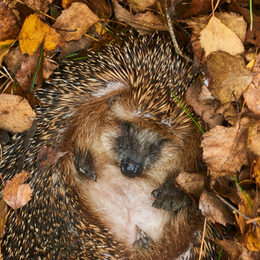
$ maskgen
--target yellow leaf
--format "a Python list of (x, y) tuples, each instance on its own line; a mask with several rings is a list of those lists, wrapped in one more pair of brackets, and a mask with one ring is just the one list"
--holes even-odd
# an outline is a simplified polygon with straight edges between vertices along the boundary
[(8, 54), (10, 48), (15, 41), (14, 39), (9, 39), (11, 40), (0, 41), (0, 65), (1, 67), (4, 56)]
[(254, 251), (260, 251), (260, 229), (257, 225), (256, 228), (256, 232), (252, 233), (254, 232), (249, 232), (247, 235), (247, 243), (246, 245), (249, 250)]
[(22, 52), (31, 55), (37, 50), (43, 41), (44, 39), (44, 49), (49, 51), (55, 49), (59, 43), (61, 38), (60, 36), (55, 30), (45, 23), (41, 21), (37, 14), (33, 14), (26, 18), (26, 19), (20, 32), (19, 37), (19, 42), (20, 48)]
[(258, 185), (260, 185), (260, 158), (259, 156), (256, 164), (254, 168), (255, 180)]

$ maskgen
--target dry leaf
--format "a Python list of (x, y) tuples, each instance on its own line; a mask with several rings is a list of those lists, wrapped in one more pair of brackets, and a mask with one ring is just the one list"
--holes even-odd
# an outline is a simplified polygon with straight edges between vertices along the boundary
[(260, 116), (260, 55), (258, 55), (255, 61), (255, 63), (253, 69), (253, 79), (252, 81), (243, 95), (247, 106), (248, 106), (249, 110), (250, 110), (256, 115)]
[(57, 19), (53, 26), (53, 27), (57, 29), (62, 37), (65, 41), (77, 40), (81, 38), (83, 34), (87, 32), (90, 27), (99, 21), (99, 19), (97, 15), (91, 11), (89, 7), (83, 3), (75, 2), (67, 9), (62, 11), (62, 13)]
[[(40, 52), (41, 52), (40, 48), (36, 51), (35, 51), (33, 55), (28, 57), (24, 59), (21, 65), (21, 68), (17, 71), (16, 75), (16, 79), (19, 85), (22, 89), (23, 90), (29, 92), (31, 88), (38, 65), (40, 57)], [(33, 90), (34, 90), (41, 87), (42, 83), (42, 62), (41, 60), (40, 66), (37, 72), (36, 78), (34, 83)]]
[(12, 75), (16, 75), (17, 72), (20, 68), (23, 61), (26, 57), (28, 55), (24, 55), (20, 50), (19, 46), (15, 46), (17, 47), (12, 47), (7, 55), (4, 57), (4, 61), (10, 74)]
[(254, 252), (250, 251), (245, 247), (241, 244), (235, 241), (227, 240), (228, 239), (224, 239), (222, 240), (218, 240), (217, 243), (222, 246), (223, 246), (224, 250), (229, 254), (231, 258), (230, 259), (249, 260), (259, 260), (260, 255), (258, 252)]
[(214, 14), (217, 18), (221, 20), (221, 22), (229, 28), (236, 33), (236, 35), (240, 38), (242, 42), (244, 42), (246, 35), (247, 24), (243, 17), (242, 16), (232, 12), (218, 12)]
[(246, 237), (246, 245), (248, 249), (252, 251), (256, 251), (260, 252), (260, 227), (256, 225), (255, 232), (251, 232), (253, 231), (247, 233), (245, 239)]
[(29, 184), (24, 184), (24, 183), (29, 177), (29, 173), (25, 171), (23, 171), (20, 173), (15, 175), (11, 180), (7, 181), (7, 182), (2, 192), (4, 201), (12, 208), (15, 210), (27, 204), (30, 199), (31, 199), (32, 191)]
[(258, 157), (258, 159), (254, 168), (254, 172), (255, 178), (256, 183), (260, 186), (260, 157)]
[(234, 101), (234, 98), (232, 94), (233, 92), (238, 100), (242, 94), (247, 87), (250, 83), (252, 79), (252, 74), (245, 66), (243, 59), (240, 57), (235, 57), (223, 52), (219, 52), (210, 55), (207, 60), (206, 64), (210, 81), (209, 89), (213, 94), (222, 104)]
[(1, 67), (4, 58), (8, 53), (10, 48), (15, 41), (16, 40), (4, 40), (6, 41), (1, 41), (0, 44), (0, 65)]
[(225, 175), (232, 174), (239, 170), (240, 170), (241, 166), (247, 164), (246, 141), (246, 131), (240, 130), (236, 127), (231, 127), (227, 128), (222, 126), (216, 126), (216, 127), (207, 132), (203, 136), (202, 144), (203, 152), (203, 158), (208, 168), (211, 172), (211, 176), (215, 178)]
[(180, 172), (176, 178), (177, 179), (175, 179), (179, 186), (188, 193), (191, 194), (197, 198), (199, 198), (203, 190), (204, 186), (204, 176), (203, 174), (195, 173), (184, 172)]
[(211, 5), (211, 0), (192, 0), (191, 3), (191, 5), (187, 8), (186, 9), (184, 14), (183, 17), (187, 17), (196, 15), (200, 13), (208, 13), (206, 12), (211, 11), (212, 6)]
[[(241, 192), (239, 192), (240, 197), (241, 201), (238, 205), (238, 210), (245, 215), (249, 217), (253, 216), (252, 215), (252, 209), (248, 201), (246, 199), (248, 198), (252, 206), (254, 204), (254, 200), (251, 197), (249, 193), (246, 192), (245, 191), (246, 197), (245, 195)], [(242, 235), (243, 234), (244, 234), (246, 230), (246, 220), (243, 216), (239, 215), (236, 218), (238, 226), (239, 226)]]
[(59, 45), (61, 38), (60, 36), (55, 30), (45, 23), (41, 21), (37, 14), (31, 14), (31, 15), (27, 17), (24, 23), (20, 32), (19, 38), (19, 42), (20, 48), (22, 52), (31, 55), (38, 49), (43, 41), (44, 39), (44, 49), (48, 51), (53, 50)]
[(167, 28), (165, 25), (163, 20), (152, 12), (151, 11), (147, 11), (143, 13), (139, 13), (135, 15), (132, 14), (121, 6), (116, 0), (112, 0), (114, 7), (114, 11), (116, 18), (120, 21), (124, 22), (138, 30), (146, 32), (151, 32), (157, 30), (161, 31), (162, 30), (166, 30)]
[(0, 94), (0, 128), (13, 132), (22, 132), (28, 130), (31, 126), (33, 121), (36, 116), (35, 112), (32, 109), (29, 104), (27, 100), (19, 96), (6, 94)]
[(58, 64), (54, 62), (53, 62), (50, 60), (44, 59), (43, 62), (43, 78), (44, 80), (48, 80), (50, 76), (53, 72), (54, 70), (58, 68)]
[(34, 10), (42, 11), (43, 13), (47, 13), (47, 12), (49, 9), (49, 4), (53, 2), (53, 0), (23, 0), (23, 2)]
[(201, 195), (199, 203), (199, 208), (201, 211), (203, 216), (206, 216), (210, 221), (211, 222), (215, 223), (219, 223), (225, 226), (227, 225), (225, 224), (234, 224), (233, 216), (226, 206), (220, 201), (213, 192), (209, 192), (205, 191)]
[(45, 146), (40, 149), (37, 157), (37, 161), (41, 168), (46, 168), (50, 167), (50, 166), (55, 164), (65, 153), (61, 152), (59, 152), (53, 147), (49, 147)]
[(258, 129), (260, 130), (260, 125), (256, 123), (257, 124), (250, 125), (248, 129), (248, 140), (247, 144), (249, 149), (257, 155), (260, 156), (260, 131), (258, 131)]
[(210, 20), (207, 26), (201, 31), (200, 36), (200, 40), (202, 48), (204, 48), (206, 57), (213, 52), (219, 51), (223, 51), (228, 53), (232, 55), (235, 55), (240, 54), (244, 52), (244, 48), (243, 44), (241, 40), (236, 34), (235, 32), (234, 32), (224, 24), (219, 19), (214, 16), (210, 19)]
[(185, 95), (186, 101), (193, 109), (203, 120), (205, 122), (212, 128), (216, 126), (221, 124), (223, 120), (224, 119), (222, 115), (216, 113), (217, 109), (219, 106), (219, 101), (212, 97), (211, 94), (205, 86), (200, 87), (200, 82), (195, 81), (191, 86), (190, 86)]
[(3, 1), (0, 1), (0, 41), (6, 41), (4, 40), (14, 39), (18, 36), (20, 29), (16, 18), (12, 11), (9, 9)]
[(141, 0), (143, 1), (137, 0), (128, 0), (128, 2), (132, 10), (134, 10), (136, 12), (141, 12), (145, 11), (148, 7), (152, 6), (157, 1), (155, 0)]

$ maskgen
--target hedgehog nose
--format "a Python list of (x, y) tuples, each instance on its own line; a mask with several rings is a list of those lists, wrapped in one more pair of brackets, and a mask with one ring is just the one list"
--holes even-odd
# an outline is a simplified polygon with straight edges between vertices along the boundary
[(126, 176), (132, 178), (139, 176), (142, 173), (143, 169), (142, 163), (139, 163), (129, 158), (128, 158), (121, 160), (121, 166), (120, 164), (121, 172)]

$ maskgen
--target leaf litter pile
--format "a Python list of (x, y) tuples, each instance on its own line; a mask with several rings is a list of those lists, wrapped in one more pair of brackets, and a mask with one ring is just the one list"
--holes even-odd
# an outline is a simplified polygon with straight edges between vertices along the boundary
[[(227, 253), (229, 259), (260, 259), (260, 56), (259, 52), (260, 42), (260, 4), (255, 1), (235, 0), (227, 1), (193, 0), (184, 4), (182, 1), (136, 0), (92, 0), (88, 1), (64, 0), (60, 1), (50, 0), (6, 0), (0, 2), (0, 140), (2, 146), (9, 142), (9, 137), (12, 133), (27, 131), (28, 136), (33, 135), (33, 121), (36, 115), (33, 109), (37, 102), (34, 97), (35, 90), (42, 87), (42, 82), (49, 79), (61, 59), (80, 59), (87, 58), (87, 49), (98, 50), (117, 40), (117, 33), (131, 34), (134, 29), (140, 33), (165, 32), (170, 31), (168, 16), (174, 28), (174, 34), (178, 40), (180, 46), (189, 46), (193, 54), (192, 62), (200, 73), (194, 83), (186, 93), (186, 99), (200, 119), (199, 123), (203, 132), (201, 145), (203, 152), (203, 158), (208, 177), (202, 180), (199, 175), (181, 172), (177, 178), (179, 185), (188, 190), (196, 188), (191, 193), (199, 195), (204, 186), (199, 202), (199, 207), (206, 220), (214, 223), (221, 230), (224, 225), (225, 239), (216, 241)], [(1, 175), (1, 183), (4, 187), (0, 207), (0, 237), (3, 233), (7, 204), (16, 211), (33, 198), (33, 191), (26, 182), (30, 174), (21, 169), (20, 173), (5, 184)], [(63, 154), (49, 147), (43, 147), (38, 154), (38, 160), (41, 167), (47, 167), (55, 163)], [(220, 252), (219, 259), (224, 259)]]

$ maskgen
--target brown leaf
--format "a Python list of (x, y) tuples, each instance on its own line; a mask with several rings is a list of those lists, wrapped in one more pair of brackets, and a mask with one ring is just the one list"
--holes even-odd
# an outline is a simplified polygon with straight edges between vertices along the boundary
[(248, 143), (248, 148), (257, 155), (260, 156), (260, 124), (256, 124), (258, 123), (251, 125), (250, 125), (248, 129), (248, 140), (247, 145)]
[(209, 89), (213, 94), (222, 104), (234, 101), (234, 96), (233, 98), (232, 91), (238, 100), (242, 94), (247, 87), (250, 83), (252, 79), (252, 73), (245, 67), (243, 59), (239, 57), (232, 56), (226, 53), (219, 52), (210, 55), (207, 60), (206, 64), (210, 80)]
[(207, 56), (213, 52), (219, 51), (223, 51), (228, 53), (232, 55), (235, 55), (240, 54), (244, 52), (244, 47), (242, 42), (235, 32), (234, 32), (224, 24), (222, 23), (220, 19), (219, 19), (214, 16), (213, 15), (207, 26), (201, 31), (200, 35), (200, 39), (201, 45), (205, 52), (205, 56)]
[(16, 18), (12, 11), (9, 9), (3, 1), (0, 1), (0, 41), (14, 39), (18, 36), (20, 29)]
[(17, 72), (20, 68), (22, 63), (25, 59), (25, 55), (21, 52), (19, 46), (15, 46), (17, 47), (12, 47), (9, 52), (4, 58), (4, 61), (8, 69), (9, 73), (11, 73), (11, 75), (16, 75)]
[(203, 13), (207, 12), (211, 10), (211, 0), (192, 0), (190, 7), (186, 9), (185, 13), (184, 13), (183, 17), (187, 17), (197, 15), (195, 14)]
[(225, 224), (234, 224), (234, 219), (231, 213), (225, 205), (216, 196), (213, 192), (209, 192), (205, 191), (201, 195), (199, 203), (199, 208), (201, 211), (203, 216), (206, 216), (210, 221), (211, 222), (215, 223), (219, 223), (225, 226), (227, 225)]
[[(16, 75), (16, 79), (20, 87), (25, 91), (29, 92), (31, 88), (38, 65), (40, 57), (41, 50), (39, 46), (39, 50), (35, 51), (33, 55), (28, 57), (24, 59), (21, 65), (21, 68), (17, 71)], [(37, 72), (36, 78), (34, 84), (33, 90), (34, 90), (41, 87), (42, 83), (42, 72), (43, 74), (42, 67), (42, 59), (40, 65), (40, 66)]]
[(143, 1), (137, 0), (128, 0), (129, 4), (133, 11), (134, 10), (136, 12), (141, 12), (145, 11), (148, 7), (152, 6), (157, 1), (155, 0), (141, 0)]
[(3, 198), (6, 203), (12, 208), (15, 210), (27, 204), (30, 199), (31, 199), (32, 191), (29, 184), (24, 184), (24, 182), (28, 179), (30, 174), (26, 171), (22, 171), (21, 173), (15, 175), (11, 180), (7, 181), (7, 182), (3, 190)]
[(23, 0), (23, 2), (34, 10), (42, 11), (43, 13), (47, 13), (47, 12), (49, 9), (49, 4), (53, 2), (53, 0)]
[(29, 104), (27, 100), (19, 96), (6, 94), (0, 94), (0, 128), (13, 132), (22, 132), (28, 130), (31, 126), (33, 121), (36, 116), (35, 112), (32, 109)]
[(188, 193), (191, 194), (197, 198), (199, 198), (203, 190), (204, 186), (204, 176), (203, 174), (195, 173), (184, 172), (180, 172), (176, 179), (175, 179), (179, 186)]
[(39, 164), (42, 168), (46, 168), (50, 167), (50, 166), (55, 164), (65, 153), (61, 152), (58, 152), (54, 147), (50, 147), (44, 146), (39, 151), (37, 158), (37, 160)]
[(216, 127), (207, 132), (203, 136), (202, 144), (203, 152), (203, 158), (207, 164), (208, 168), (211, 172), (211, 176), (215, 178), (225, 175), (232, 174), (239, 170), (240, 170), (241, 166), (247, 164), (246, 141), (246, 130), (239, 130), (238, 127), (231, 127), (227, 128), (222, 126), (216, 126)]
[(219, 101), (214, 98), (205, 86), (200, 87), (200, 82), (196, 81), (190, 86), (185, 95), (186, 101), (193, 109), (203, 120), (205, 122), (212, 128), (216, 126), (221, 124), (223, 120), (223, 116), (220, 114), (216, 113), (217, 109), (219, 106)]
[(231, 259), (248, 260), (259, 260), (260, 255), (259, 252), (254, 252), (250, 251), (245, 247), (241, 244), (237, 242), (225, 239), (221, 240), (218, 240), (217, 243), (222, 246), (223, 246), (224, 250), (231, 256)]
[(98, 22), (98, 16), (90, 10), (88, 6), (82, 3), (76, 2), (75, 2), (67, 9), (62, 11), (62, 13), (57, 19), (53, 26), (60, 34), (65, 41), (77, 40), (81, 38), (83, 34), (85, 34), (91, 26)]
[(117, 19), (128, 24), (129, 25), (137, 29), (138, 30), (146, 32), (151, 32), (157, 30), (162, 31), (160, 30), (165, 30), (167, 29), (165, 25), (163, 20), (152, 12), (151, 11), (147, 11), (143, 13), (139, 13), (135, 15), (131, 14), (128, 10), (124, 9), (116, 0), (112, 0), (114, 7), (114, 12)]
[(252, 81), (246, 90), (243, 94), (245, 101), (249, 109), (250, 110), (256, 115), (260, 116), (260, 55), (258, 55), (255, 61), (255, 64), (253, 68), (253, 79)]

